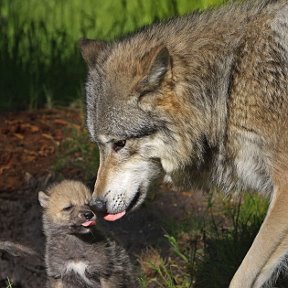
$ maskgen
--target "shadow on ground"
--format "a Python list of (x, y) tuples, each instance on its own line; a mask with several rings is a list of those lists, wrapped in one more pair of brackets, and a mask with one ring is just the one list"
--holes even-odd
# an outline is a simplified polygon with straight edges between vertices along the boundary
[[(23, 258), (10, 256), (7, 252), (0, 251), (0, 287), (7, 287), (8, 278), (13, 284), (13, 288), (19, 287), (24, 288), (42, 287), (46, 280), (43, 256), (45, 239), (42, 233), (41, 212), (37, 197), (40, 190), (44, 190), (47, 185), (49, 177), (42, 177), (36, 181), (34, 180), (21, 189), (5, 191), (0, 191), (0, 229), (1, 233), (0, 240), (8, 240), (18, 242), (32, 248), (40, 255), (40, 259), (36, 259), (32, 257)], [(154, 246), (161, 247), (161, 251), (164, 255), (168, 253), (169, 245), (164, 236), (170, 228), (166, 225), (171, 217), (175, 218), (183, 216), (187, 209), (193, 209), (193, 202), (196, 203), (195, 194), (188, 197), (185, 194), (181, 202), (181, 196), (177, 195), (173, 192), (162, 191), (156, 201), (152, 201), (146, 205), (115, 223), (109, 223), (102, 220), (98, 221), (99, 225), (105, 231), (116, 239), (127, 249), (136, 265), (137, 265), (137, 256), (148, 247)], [(52, 183), (50, 179), (48, 183)]]
[[(13, 257), (4, 252), (0, 252), (0, 287), (8, 287), (7, 278), (13, 283), (13, 288), (30, 288), (43, 287), (46, 280), (43, 256), (45, 239), (42, 233), (41, 210), (37, 198), (38, 191), (46, 188), (49, 177), (42, 177), (36, 181), (34, 180), (21, 189), (10, 191), (0, 191), (0, 223), (1, 239), (19, 242), (32, 248), (38, 252), (41, 258), (29, 257), (25, 258)], [(169, 244), (164, 236), (169, 231), (171, 223), (176, 223), (182, 217), (195, 213), (200, 217), (203, 212), (199, 208), (204, 198), (199, 191), (188, 195), (161, 189), (157, 194), (157, 198), (144, 205), (136, 211), (115, 223), (110, 223), (99, 220), (99, 225), (102, 229), (111, 234), (127, 249), (136, 265), (138, 256), (149, 247), (157, 247), (163, 256), (169, 255)], [(240, 227), (236, 234), (215, 239), (203, 239), (204, 247), (204, 255), (197, 268), (194, 277), (197, 281), (193, 287), (202, 288), (223, 288), (228, 287), (229, 282), (245, 254), (249, 248), (258, 230), (261, 222), (249, 227)], [(287, 279), (282, 276), (275, 287), (288, 287)]]

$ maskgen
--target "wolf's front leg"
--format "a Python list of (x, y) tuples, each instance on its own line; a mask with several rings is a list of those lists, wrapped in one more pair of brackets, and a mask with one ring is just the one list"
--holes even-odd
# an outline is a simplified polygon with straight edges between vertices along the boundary
[[(270, 259), (265, 265), (262, 269), (260, 274), (255, 283), (255, 287), (261, 287), (261, 283), (265, 283), (266, 281), (265, 275), (270, 275), (278, 268), (282, 269), (281, 268), (281, 263), (279, 268), (279, 264), (283, 258), (283, 256), (287, 253), (288, 249), (288, 232), (286, 235), (281, 242), (281, 243), (270, 258)], [(272, 281), (276, 279), (271, 279)], [(273, 287), (272, 284), (271, 287)]]
[(272, 274), (279, 264), (288, 250), (288, 191), (286, 191), (288, 188), (287, 173), (284, 177), (274, 177), (274, 184), (275, 182), (273, 197), (271, 202), (265, 219), (253, 243), (232, 280), (229, 287), (232, 288), (260, 288), (265, 282), (271, 278)]

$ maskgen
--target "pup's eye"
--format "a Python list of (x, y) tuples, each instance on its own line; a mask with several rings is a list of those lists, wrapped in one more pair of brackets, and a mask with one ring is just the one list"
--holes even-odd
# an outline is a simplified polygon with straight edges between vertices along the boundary
[(113, 143), (112, 149), (116, 152), (117, 152), (123, 148), (126, 144), (126, 140), (119, 140), (121, 141), (117, 141)]
[(73, 205), (70, 205), (65, 207), (61, 210), (66, 211), (70, 211), (73, 207)]

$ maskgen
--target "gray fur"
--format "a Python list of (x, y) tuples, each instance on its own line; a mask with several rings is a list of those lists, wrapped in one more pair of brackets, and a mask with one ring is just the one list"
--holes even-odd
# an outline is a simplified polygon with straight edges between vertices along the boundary
[[(77, 202), (79, 198), (75, 197), (73, 189), (79, 190), (85, 186), (79, 182), (71, 181), (65, 181), (57, 185), (51, 187), (44, 197), (44, 192), (39, 192), (39, 201), (44, 208), (43, 215), (43, 226), (46, 239), (46, 252), (45, 256), (47, 271), (49, 282), (48, 287), (56, 287), (68, 288), (78, 287), (121, 288), (132, 288), (137, 287), (134, 277), (133, 269), (126, 251), (113, 241), (106, 239), (101, 232), (93, 227), (85, 228), (80, 224), (83, 220), (81, 214), (88, 212), (92, 212), (88, 206)], [(55, 201), (59, 202), (64, 207), (73, 203), (73, 207), (69, 209), (59, 211), (55, 205)], [(66, 195), (61, 196), (61, 189)], [(56, 192), (58, 195), (50, 200)], [(81, 190), (78, 195), (81, 199)], [(71, 196), (69, 201), (69, 192)]]
[[(269, 196), (274, 196), (276, 188), (280, 190), (285, 188), (283, 182), (288, 169), (288, 3), (284, 0), (253, 0), (242, 3), (231, 3), (220, 8), (173, 19), (149, 26), (122, 39), (94, 49), (92, 45), (82, 46), (82, 54), (89, 67), (88, 77), (86, 85), (87, 125), (91, 138), (99, 144), (101, 163), (93, 195), (94, 199), (104, 199), (108, 213), (112, 214), (138, 207), (144, 200), (149, 184), (155, 176), (163, 171), (169, 179), (179, 186), (201, 182), (213, 182), (228, 192), (250, 188)], [(145, 90), (143, 84), (157, 61), (159, 53), (166, 48), (170, 56), (168, 65), (155, 87)], [(251, 286), (266, 280), (272, 268), (261, 275), (259, 271), (264, 267), (256, 267), (257, 273), (247, 280)], [(126, 145), (118, 151), (113, 148), (118, 140), (126, 140)], [(279, 237), (287, 232), (283, 224), (279, 229)], [(121, 198), (121, 205), (116, 203), (117, 196)], [(87, 55), (92, 55), (93, 62), (89, 62)], [(186, 182), (183, 175), (189, 175)]]
[[(169, 143), (166, 159), (151, 147), (143, 151), (141, 157), (147, 159), (160, 159), (164, 171), (177, 183), (177, 174), (189, 165), (196, 171), (203, 166), (209, 169), (212, 179), (227, 191), (251, 188), (270, 194), (274, 188), (271, 178), (271, 147), (279, 146), (277, 132), (272, 129), (277, 120), (266, 113), (261, 123), (253, 123), (258, 111), (269, 110), (281, 98), (281, 105), (277, 113), (287, 114), (287, 91), (287, 12), (287, 5), (285, 1), (265, 1), (250, 1), (241, 5), (227, 5), (220, 9), (190, 15), (150, 26), (117, 42), (107, 44), (94, 52), (95, 61), (90, 66), (86, 87), (87, 93), (87, 126), (93, 140), (101, 144), (111, 143), (118, 140), (142, 138), (154, 134), (164, 143)], [(167, 109), (157, 106), (155, 92), (161, 95), (161, 90), (142, 96), (137, 88), (147, 75), (145, 71), (145, 56), (148, 60), (151, 49), (159, 46), (168, 47), (172, 64), (172, 88), (177, 98), (180, 108), (174, 112), (183, 115), (175, 115), (173, 120)], [(253, 84), (253, 74), (249, 79), (245, 78), (246, 63), (253, 52), (245, 51), (253, 48), (254, 43), (253, 33), (257, 35), (257, 46), (267, 54), (259, 57), (260, 65), (254, 76), (262, 79), (258, 86)], [(281, 77), (271, 95), (264, 101), (261, 95), (269, 93), (266, 85), (274, 75)], [(189, 147), (171, 147), (181, 139), (183, 132), (190, 141)], [(246, 87), (253, 93), (255, 88), (258, 92), (249, 100), (249, 91), (239, 102), (238, 91)], [(267, 71), (264, 65), (261, 69), (261, 64), (273, 63), (273, 67)], [(107, 142), (100, 140), (99, 135), (106, 135)], [(143, 66), (143, 71), (137, 73), (137, 65)], [(281, 126), (288, 121), (283, 118)], [(196, 173), (195, 180), (202, 177)], [(183, 106), (190, 111), (184, 113)], [(159, 167), (150, 169), (159, 171)], [(276, 137), (270, 137), (272, 132)]]
[[(203, 139), (207, 140), (209, 147), (219, 153), (213, 153), (213, 177), (216, 182), (228, 190), (248, 187), (268, 192), (272, 191), (269, 166), (269, 146), (274, 144), (263, 140), (268, 132), (261, 127), (251, 131), (246, 127), (237, 127), (237, 131), (230, 131), (228, 127), (229, 116), (226, 111), (228, 98), (233, 98), (234, 94), (230, 92), (236, 84), (234, 80), (235, 74), (241, 75), (237, 68), (242, 61), (240, 56), (244, 47), (249, 27), (257, 24), (252, 24), (259, 18), (267, 18), (267, 27), (270, 31), (272, 43), (267, 52), (271, 58), (287, 57), (287, 22), (285, 1), (250, 1), (243, 5), (228, 5), (218, 10), (199, 13), (150, 26), (127, 38), (107, 46), (107, 48), (101, 51), (96, 65), (90, 69), (87, 84), (87, 125), (92, 139), (98, 142), (97, 135), (109, 135), (110, 139), (125, 139), (145, 136), (157, 131), (165, 141), (169, 142), (177, 141), (178, 127), (174, 127), (174, 123), (156, 108), (152, 110), (141, 109), (138, 97), (131, 84), (135, 82), (131, 74), (134, 70), (133, 63), (137, 63), (152, 47), (160, 45), (166, 46), (173, 61), (173, 71), (175, 79), (174, 91), (181, 90), (179, 101), (185, 102), (193, 108), (197, 117), (197, 121), (194, 126), (191, 119), (186, 119), (188, 125), (183, 130), (195, 141), (185, 159), (178, 157), (178, 151), (174, 151), (178, 164), (172, 175), (180, 168), (193, 163), (197, 168), (205, 157), (204, 152)], [(256, 179), (248, 180), (242, 172), (237, 170), (236, 158), (246, 163), (247, 158), (252, 159), (250, 168), (255, 172)], [(227, 140), (227, 135), (244, 148), (253, 145), (257, 146), (255, 154), (240, 156), (242, 148), (238, 147), (239, 152), (235, 151), (235, 146), (231, 147)], [(282, 73), (287, 74), (287, 64), (274, 68)], [(264, 40), (265, 35), (258, 34), (260, 48), (265, 45)], [(284, 92), (287, 88), (287, 83), (282, 83)], [(242, 109), (249, 111), (253, 108), (248, 106)], [(267, 109), (271, 105), (268, 100), (265, 104)], [(200, 127), (196, 124), (198, 120), (202, 122)], [(274, 33), (273, 29), (277, 29), (278, 34)], [(238, 177), (241, 181), (235, 182)], [(122, 62), (128, 62), (127, 66)], [(250, 119), (242, 119), (246, 122)], [(119, 71), (119, 67), (124, 69)]]

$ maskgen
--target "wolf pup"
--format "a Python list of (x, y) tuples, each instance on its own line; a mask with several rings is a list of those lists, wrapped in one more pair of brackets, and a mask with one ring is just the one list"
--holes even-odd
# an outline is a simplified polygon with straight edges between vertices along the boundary
[(92, 139), (99, 145), (101, 160), (92, 201), (96, 209), (105, 211), (107, 220), (116, 220), (143, 203), (150, 182), (162, 171), (175, 183), (184, 182), (181, 172), (190, 175), (187, 184), (207, 176), (215, 183), (229, 191), (252, 188), (270, 197), (271, 203), (265, 220), (254, 242), (230, 284), (231, 288), (259, 288), (269, 279), (288, 251), (288, 105), (288, 0), (252, 0), (235, 2), (219, 8), (169, 20), (149, 26), (123, 39), (109, 43), (82, 39), (81, 44), (82, 55), (89, 68), (86, 86), (87, 126)]
[(91, 210), (88, 205), (91, 197), (91, 193), (85, 185), (80, 182), (64, 180), (64, 181), (52, 187), (46, 192), (40, 191), (38, 195), (39, 201), (43, 209), (43, 227), (46, 238), (46, 253), (45, 257), (49, 282), (48, 287), (85, 287), (118, 288), (120, 287), (133, 288), (137, 287), (134, 277), (132, 268), (127, 253), (114, 242), (106, 241), (100, 233), (93, 229), (96, 224), (96, 216)]

